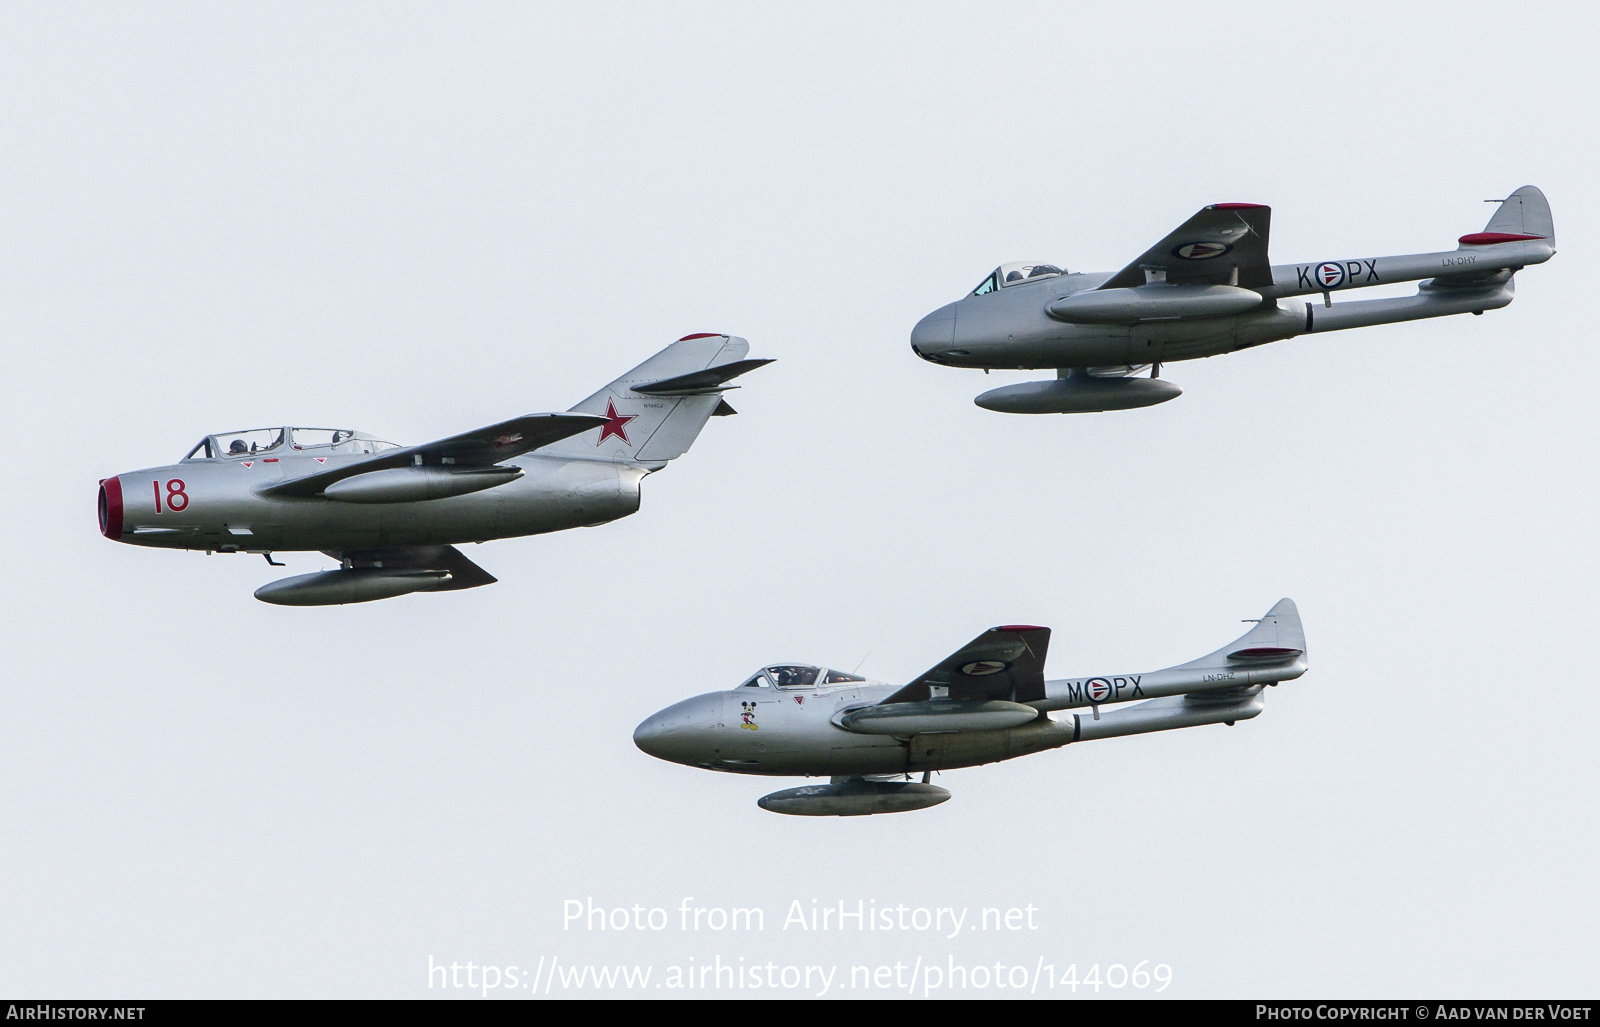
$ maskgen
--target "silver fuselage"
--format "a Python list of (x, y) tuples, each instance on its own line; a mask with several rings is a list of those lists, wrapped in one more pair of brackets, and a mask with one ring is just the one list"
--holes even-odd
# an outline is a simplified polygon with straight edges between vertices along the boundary
[[(844, 713), (884, 701), (897, 687), (875, 682), (795, 688), (748, 686), (700, 695), (667, 707), (641, 723), (633, 736), (640, 750), (667, 761), (714, 770), (767, 776), (855, 776), (911, 773), (974, 766), (1027, 755), (1079, 741), (1157, 729), (1134, 721), (1132, 706), (1101, 714), (1100, 706), (1172, 697), (1192, 708), (1189, 712), (1160, 709), (1161, 729), (1248, 719), (1260, 712), (1262, 687), (1302, 676), (1308, 667), (1304, 657), (1269, 667), (1220, 667), (1203, 662), (1138, 674), (1103, 675), (1046, 681), (1046, 698), (1026, 703), (1039, 711), (1038, 719), (1009, 729), (923, 733), (903, 737), (852, 732), (839, 724)], [(1091, 712), (1051, 720), (1047, 712), (1085, 708)]]
[[(1112, 272), (1059, 274), (1027, 280), (980, 295), (970, 295), (930, 313), (914, 327), (911, 348), (922, 358), (945, 366), (976, 368), (1075, 368), (1149, 364), (1214, 356), (1303, 334), (1500, 308), (1513, 301), (1512, 270), (1549, 259), (1555, 249), (1546, 239), (1477, 246), (1454, 251), (1273, 266), (1273, 285), (1254, 289), (1263, 299), (1256, 309), (1226, 316), (1147, 320), (1123, 324), (1074, 324), (1051, 314), (1050, 307), (1066, 297), (1097, 288), (1112, 278)], [(1324, 304), (1323, 296), (1343, 291), (1408, 281), (1423, 281), (1416, 296)], [(1481, 279), (1463, 287), (1437, 285), (1465, 277)], [(1136, 290), (1158, 295), (1166, 286), (1154, 283)], [(1296, 297), (1317, 296), (1312, 303)]]
[(417, 502), (349, 503), (321, 497), (267, 498), (257, 493), (264, 486), (371, 458), (364, 455), (330, 455), (322, 459), (289, 451), (276, 454), (186, 460), (176, 464), (121, 474), (102, 483), (102, 530), (110, 537), (133, 545), (213, 552), (342, 551), (455, 544), (529, 535), (607, 522), (636, 512), (639, 506), (640, 481), (651, 469), (635, 464), (523, 454), (512, 462), (525, 473), (520, 478), (476, 493)]

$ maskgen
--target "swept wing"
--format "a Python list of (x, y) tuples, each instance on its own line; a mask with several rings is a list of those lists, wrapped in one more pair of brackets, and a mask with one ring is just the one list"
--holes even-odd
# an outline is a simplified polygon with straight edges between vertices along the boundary
[(1043, 674), (1050, 634), (1050, 628), (1027, 625), (1011, 625), (991, 628), (885, 699), (882, 704), (923, 702), (937, 696), (933, 689), (945, 689), (947, 698), (965, 700), (1005, 700), (1022, 703), (1043, 699), (1046, 694)]
[(1274, 275), (1267, 255), (1271, 208), (1263, 205), (1244, 203), (1219, 203), (1204, 208), (1098, 288), (1104, 289), (1131, 288), (1147, 284), (1146, 270), (1164, 272), (1167, 283), (1233, 285), (1248, 288), (1271, 287)]

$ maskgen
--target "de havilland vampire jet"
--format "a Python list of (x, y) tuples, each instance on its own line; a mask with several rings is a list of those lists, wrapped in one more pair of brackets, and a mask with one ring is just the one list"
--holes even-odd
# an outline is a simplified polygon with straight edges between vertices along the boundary
[[(763, 809), (786, 814), (848, 816), (922, 809), (946, 801), (951, 793), (928, 782), (930, 772), (1000, 761), (1083, 741), (1249, 719), (1261, 713), (1263, 687), (1299, 677), (1307, 671), (1306, 644), (1295, 603), (1283, 598), (1239, 640), (1195, 661), (1153, 672), (1045, 681), (1043, 670), (1051, 630), (1022, 624), (992, 628), (903, 688), (811, 665), (784, 664), (765, 667), (736, 689), (702, 695), (670, 706), (639, 724), (633, 739), (646, 754), (690, 766), (756, 776), (831, 776), (831, 782), (773, 792), (757, 801)], [(1054, 720), (1049, 711), (1087, 710)], [(1144, 701), (1102, 712), (1102, 706)], [(920, 771), (920, 784), (908, 779)]]
[(566, 412), (527, 415), (427, 444), (404, 447), (353, 430), (282, 427), (208, 435), (180, 463), (117, 475), (100, 482), (98, 505), (101, 532), (112, 540), (155, 548), (266, 555), (287, 551), (321, 551), (341, 561), (341, 569), (286, 578), (260, 587), (254, 596), (271, 604), (307, 606), (363, 602), (415, 592), (471, 588), (496, 581), (453, 546), (600, 524), (637, 511), (642, 478), (686, 452), (710, 417), (736, 412), (722, 397), (731, 379), (771, 361), (746, 358), (746, 340), (707, 332), (684, 337)]
[[(1138, 408), (1176, 398), (1182, 389), (1157, 377), (1162, 363), (1218, 355), (1300, 335), (1501, 308), (1513, 300), (1515, 271), (1548, 260), (1556, 251), (1550, 206), (1539, 189), (1526, 185), (1501, 202), (1483, 231), (1462, 236), (1454, 251), (1271, 265), (1268, 258), (1270, 207), (1251, 203), (1221, 203), (1207, 206), (1125, 268), (1113, 274), (1070, 272), (1050, 264), (1019, 262), (998, 267), (967, 296), (924, 317), (911, 332), (912, 350), (924, 360), (951, 367), (994, 369), (1057, 369), (1057, 379), (1004, 386), (981, 394), (974, 402), (987, 409), (1013, 413), (1066, 413)], [(1333, 303), (1334, 292), (1421, 280), (1413, 296)], [(1149, 367), (1150, 378), (1133, 377)], [(1320, 295), (1320, 302), (1295, 298)]]

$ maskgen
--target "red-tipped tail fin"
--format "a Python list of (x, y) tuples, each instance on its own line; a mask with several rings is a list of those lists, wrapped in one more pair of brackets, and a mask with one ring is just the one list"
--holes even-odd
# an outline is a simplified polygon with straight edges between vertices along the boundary
[(1458, 241), (1464, 246), (1546, 239), (1553, 248), (1555, 241), (1552, 216), (1549, 204), (1541, 190), (1530, 185), (1520, 188), (1502, 201), (1482, 232), (1465, 235)]

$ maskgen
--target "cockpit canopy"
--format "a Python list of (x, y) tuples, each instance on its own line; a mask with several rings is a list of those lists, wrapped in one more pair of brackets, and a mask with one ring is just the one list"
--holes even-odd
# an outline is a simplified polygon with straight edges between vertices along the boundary
[(865, 682), (869, 679), (857, 675), (810, 665), (784, 664), (765, 667), (746, 681), (741, 687), (809, 688), (812, 687)]
[(237, 458), (278, 451), (316, 451), (307, 455), (351, 455), (370, 454), (401, 447), (366, 434), (347, 429), (284, 427), (229, 432), (206, 436), (185, 456), (184, 460)]
[(1065, 269), (1050, 264), (1023, 262), (1014, 262), (1000, 266), (977, 287), (973, 290), (972, 295), (983, 295), (1001, 288), (1006, 288), (1030, 281), (1057, 276), (1066, 273)]

